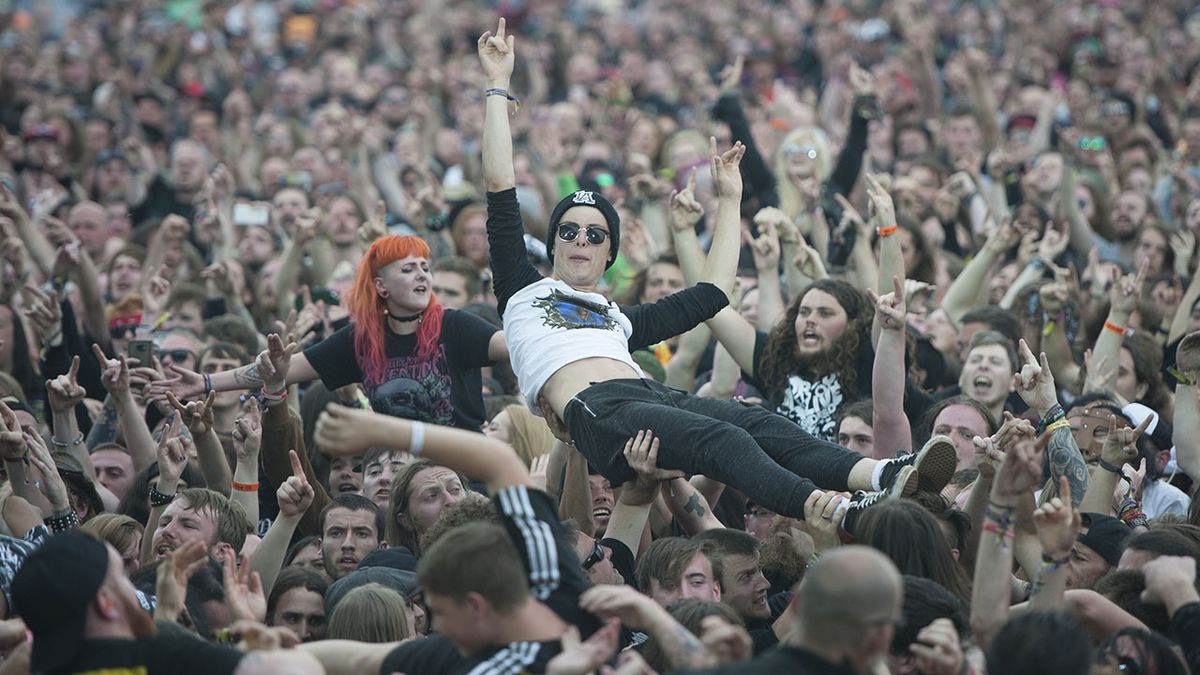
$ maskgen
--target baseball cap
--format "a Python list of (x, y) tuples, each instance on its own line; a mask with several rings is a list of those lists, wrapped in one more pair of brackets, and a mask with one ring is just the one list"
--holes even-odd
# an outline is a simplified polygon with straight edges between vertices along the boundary
[(43, 545), (28, 556), (13, 579), (12, 592), (14, 608), (34, 635), (31, 668), (39, 672), (58, 669), (73, 661), (82, 645), (87, 606), (93, 601), (107, 574), (109, 559), (106, 544), (84, 534), (64, 533), (49, 538)]
[(1115, 567), (1118, 563), (1126, 540), (1131, 535), (1131, 530), (1125, 523), (1114, 517), (1098, 513), (1082, 513), (1082, 523), (1088, 530), (1078, 536), (1077, 541), (1093, 550), (1099, 555), (1110, 565)]

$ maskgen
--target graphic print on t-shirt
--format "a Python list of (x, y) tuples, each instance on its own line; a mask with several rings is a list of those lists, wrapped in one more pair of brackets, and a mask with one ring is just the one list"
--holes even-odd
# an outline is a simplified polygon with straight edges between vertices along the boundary
[(787, 389), (779, 406), (777, 412), (791, 420), (811, 435), (827, 440), (833, 441), (836, 436), (836, 415), (844, 399), (841, 383), (835, 374), (831, 373), (816, 381), (811, 381), (794, 374), (789, 377)]
[(407, 419), (444, 425), (452, 425), (454, 408), (451, 399), (451, 380), (444, 345), (439, 345), (436, 352), (429, 358), (418, 358), (414, 356), (389, 358), (379, 375), (364, 378), (364, 389), (376, 412)]
[(532, 305), (543, 312), (544, 325), (554, 328), (565, 328), (569, 329), (584, 328), (613, 330), (618, 324), (608, 313), (608, 307), (589, 302), (583, 299), (565, 294), (555, 289), (548, 296), (533, 301)]

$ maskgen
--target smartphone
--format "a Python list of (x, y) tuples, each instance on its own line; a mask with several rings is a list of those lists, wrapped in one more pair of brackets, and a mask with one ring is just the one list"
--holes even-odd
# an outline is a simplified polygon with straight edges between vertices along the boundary
[(152, 359), (154, 355), (155, 347), (153, 341), (149, 340), (132, 340), (128, 343), (127, 356), (131, 359), (137, 359), (138, 365), (148, 367), (152, 365)]
[(263, 204), (238, 203), (234, 205), (232, 218), (235, 225), (242, 226), (264, 226), (269, 223), (270, 215), (270, 211), (269, 207)]

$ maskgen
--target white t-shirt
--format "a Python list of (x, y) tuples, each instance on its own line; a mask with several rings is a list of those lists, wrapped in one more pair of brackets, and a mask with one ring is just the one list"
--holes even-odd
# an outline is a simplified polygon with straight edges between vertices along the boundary
[(629, 340), (632, 333), (631, 322), (616, 305), (599, 294), (575, 290), (560, 280), (545, 278), (522, 288), (509, 298), (503, 317), (503, 325), (511, 364), (530, 410), (538, 412), (537, 398), (545, 384), (553, 374), (566, 365), (583, 359), (599, 357), (608, 358), (627, 364), (631, 370), (630, 377), (638, 377), (641, 370), (629, 353)]
[(1154, 480), (1148, 482), (1143, 490), (1143, 497), (1142, 508), (1147, 517), (1153, 519), (1164, 514), (1187, 515), (1190, 503), (1188, 496), (1183, 491), (1164, 480)]

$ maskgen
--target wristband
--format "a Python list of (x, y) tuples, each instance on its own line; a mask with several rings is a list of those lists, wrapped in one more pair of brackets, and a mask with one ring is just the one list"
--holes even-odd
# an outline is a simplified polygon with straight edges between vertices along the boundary
[(1049, 430), (1050, 426), (1060, 421), (1065, 420), (1065, 412), (1060, 404), (1055, 403), (1042, 418), (1039, 422), (1036, 431), (1039, 436)]
[(1123, 337), (1125, 336), (1126, 328), (1118, 325), (1107, 319), (1104, 324), (1104, 329), (1105, 329), (1122, 336)]
[(233, 481), (232, 484), (232, 489), (236, 491), (252, 493), (253, 492), (257, 492), (259, 488), (259, 483), (244, 483)]
[(1067, 420), (1063, 419), (1052, 423), (1046, 427), (1045, 431), (1048, 432), (1053, 431), (1057, 429), (1064, 428), (1070, 429), (1070, 424)]
[(1042, 329), (1042, 333), (1043, 337), (1048, 337), (1053, 334), (1053, 332), (1056, 327), (1056, 319), (1048, 319)]
[(1123, 475), (1122, 467), (1109, 463), (1103, 459), (1099, 459), (1099, 464), (1100, 468), (1104, 470), (1115, 474), (1119, 476)]
[(514, 104), (514, 112), (519, 111), (521, 105), (519, 99), (509, 93), (508, 90), (501, 88), (490, 88), (485, 90), (485, 97), (500, 96), (505, 98)]
[(411, 422), (410, 435), (409, 452), (415, 456), (420, 456), (424, 444), (425, 434), (425, 425), (421, 422)]
[(151, 486), (149, 494), (149, 501), (152, 507), (166, 506), (173, 502), (176, 496), (175, 494), (164, 494), (158, 491), (156, 486)]
[(161, 315), (151, 324), (154, 330), (160, 329), (172, 316), (171, 312), (167, 311), (169, 312), (165, 312)]
[(63, 511), (51, 515), (44, 518), (44, 522), (51, 532), (55, 534), (68, 531), (80, 525), (78, 517), (74, 510), (69, 507)]
[(51, 441), (54, 446), (58, 448), (67, 448), (82, 444), (84, 441), (84, 435), (81, 431), (77, 437), (73, 441), (67, 442), (52, 438)]
[(204, 394), (206, 395), (213, 391), (212, 379), (210, 374), (204, 373), (202, 375), (204, 383)]
[(878, 236), (882, 237), (886, 237), (894, 234), (898, 229), (898, 225), (894, 224), (884, 227), (878, 227), (877, 232)]

